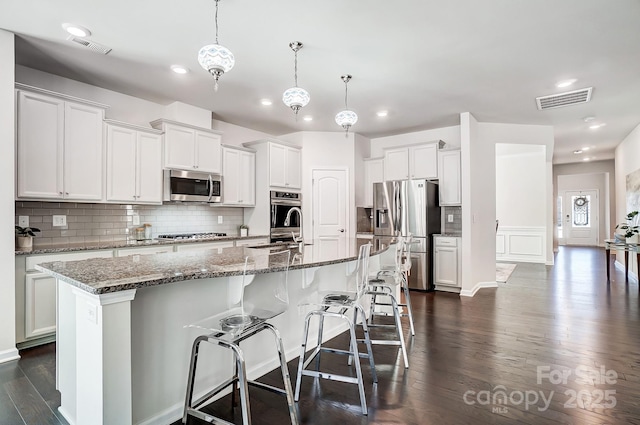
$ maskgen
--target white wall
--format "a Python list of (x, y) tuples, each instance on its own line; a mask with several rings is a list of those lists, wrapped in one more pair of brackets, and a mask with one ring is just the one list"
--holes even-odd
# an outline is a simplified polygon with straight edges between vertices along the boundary
[(0, 141), (3, 153), (0, 157), (0, 171), (3, 183), (0, 187), (0, 222), (4, 224), (0, 228), (0, 267), (3, 271), (3, 277), (0, 282), (0, 363), (20, 357), (16, 348), (15, 329), (15, 261), (14, 257), (15, 245), (15, 232), (11, 232), (10, 224), (14, 218), (14, 151), (15, 129), (14, 62), (14, 34), (0, 30), (0, 63), (4, 64), (0, 68)]
[(500, 220), (500, 226), (524, 227), (531, 226), (542, 227), (546, 226), (546, 213), (545, 208), (547, 204), (545, 179), (535, 177), (545, 176), (546, 160), (545, 146), (537, 145), (496, 144), (496, 219)]
[(442, 140), (447, 143), (447, 148), (461, 146), (461, 133), (460, 126), (447, 127), (409, 133), (398, 135), (375, 138), (371, 138), (371, 157), (384, 157), (383, 149), (407, 145), (432, 142), (438, 140)]
[(483, 287), (496, 286), (495, 251), (495, 221), (496, 209), (495, 164), (496, 160), (494, 144), (490, 138), (482, 137), (480, 125), (471, 114), (467, 112), (460, 115), (461, 127), (462, 202), (462, 279), (461, 296), (473, 296), (477, 290)]
[[(615, 151), (615, 181), (616, 203), (616, 215), (613, 220), (614, 224), (620, 222), (627, 212), (626, 201), (626, 175), (640, 169), (640, 124), (618, 145)], [(638, 274), (635, 261), (631, 261), (631, 269), (637, 278)], [(624, 263), (624, 258), (622, 253), (617, 253), (617, 261)]]
[[(371, 157), (371, 140), (358, 134), (355, 134), (355, 149), (354, 153), (355, 157), (354, 171), (355, 181), (355, 199), (356, 205), (363, 205), (364, 201), (365, 191), (372, 190), (365, 186), (365, 176), (364, 163), (363, 159)], [(356, 229), (352, 229), (352, 233), (353, 235)]]
[[(552, 162), (554, 143), (554, 134), (552, 126), (493, 123), (480, 123), (478, 128), (480, 141), (486, 142), (485, 147), (495, 153), (495, 145), (499, 143), (504, 144), (512, 144), (541, 145), (545, 147), (545, 167), (544, 174), (536, 177), (537, 178), (543, 180), (546, 187), (546, 195), (544, 199), (545, 205), (545, 223), (546, 231), (544, 256), (546, 259), (546, 265), (553, 265), (554, 260), (553, 253), (553, 212), (554, 208)], [(495, 233), (495, 220), (492, 224)], [(480, 160), (474, 156), (474, 161)], [(489, 191), (486, 196), (490, 196)]]
[[(349, 193), (348, 206), (349, 227), (347, 235), (355, 234), (356, 224), (355, 197), (355, 135), (349, 132), (346, 138), (344, 132), (303, 132), (290, 135), (285, 139), (292, 142), (296, 139), (302, 142), (302, 183), (303, 211), (305, 218), (312, 218), (312, 169), (325, 167), (334, 168), (348, 168), (349, 185), (348, 189)], [(304, 220), (304, 235), (313, 235), (313, 228), (311, 220)]]
[(223, 131), (223, 143), (225, 144), (237, 146), (242, 146), (243, 143), (268, 138), (273, 138), (273, 136), (262, 132), (217, 120), (213, 120), (212, 127), (214, 130)]

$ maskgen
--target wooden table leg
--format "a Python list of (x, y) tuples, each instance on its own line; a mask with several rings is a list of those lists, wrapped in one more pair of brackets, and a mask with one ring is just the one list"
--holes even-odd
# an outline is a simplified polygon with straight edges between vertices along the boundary
[(628, 261), (629, 253), (626, 249), (624, 252), (625, 260), (625, 281), (628, 282), (628, 275), (629, 263)]
[(611, 281), (610, 280), (610, 251), (609, 249), (605, 249), (606, 257), (606, 266), (607, 278), (607, 282)]
[(640, 252), (636, 252), (637, 268), (637, 273), (638, 281), (639, 293), (640, 291)]

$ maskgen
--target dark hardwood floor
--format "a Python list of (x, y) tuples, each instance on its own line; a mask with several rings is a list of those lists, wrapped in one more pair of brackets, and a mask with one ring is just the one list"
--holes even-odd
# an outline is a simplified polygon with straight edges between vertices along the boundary
[[(304, 378), (298, 407), (303, 424), (640, 424), (640, 307), (637, 281), (625, 282), (623, 272), (612, 267), (612, 284), (606, 284), (605, 253), (600, 248), (561, 248), (554, 267), (520, 263), (507, 283), (496, 289), (482, 289), (471, 299), (445, 293), (412, 293), (417, 334), (409, 344), (410, 369), (405, 370), (396, 347), (373, 346), (379, 381), (374, 387), (366, 361), (362, 362), (365, 375), (369, 416), (360, 415), (357, 388), (349, 384)], [(55, 409), (60, 399), (54, 388), (54, 345), (21, 352), (22, 360), (0, 365), (0, 424), (59, 424)], [(254, 424), (288, 424), (286, 405), (283, 398), (257, 389), (251, 389), (251, 404)], [(240, 423), (239, 409), (231, 409), (228, 397), (211, 404), (208, 409), (217, 415)], [(350, 373), (343, 357), (334, 358), (323, 356), (323, 365), (339, 373)], [(265, 382), (279, 384), (277, 370), (264, 377)], [(342, 334), (331, 342), (337, 346), (347, 343)], [(297, 363), (294, 359), (289, 365), (294, 381)], [(191, 419), (189, 423), (200, 424), (199, 420)]]

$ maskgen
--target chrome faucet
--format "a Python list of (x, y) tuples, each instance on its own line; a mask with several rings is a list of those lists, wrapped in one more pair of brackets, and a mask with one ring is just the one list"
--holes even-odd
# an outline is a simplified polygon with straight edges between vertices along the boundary
[(303, 234), (303, 217), (301, 209), (298, 207), (291, 207), (288, 211), (284, 222), (284, 226), (289, 226), (290, 224), (291, 214), (295, 211), (298, 213), (300, 221), (300, 229), (299, 236), (298, 239), (292, 231), (293, 241), (302, 245), (304, 243)]

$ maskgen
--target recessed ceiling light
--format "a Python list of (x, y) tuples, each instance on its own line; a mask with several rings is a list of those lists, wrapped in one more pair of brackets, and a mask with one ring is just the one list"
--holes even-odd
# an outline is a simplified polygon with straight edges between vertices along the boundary
[(589, 157), (585, 158), (584, 157), (583, 161), (590, 161), (591, 158), (587, 158)]
[(273, 102), (271, 100), (267, 99), (263, 99), (260, 101), (263, 106), (271, 106)]
[(583, 151), (587, 151), (591, 148), (589, 147), (583, 147), (582, 149)]
[(570, 86), (576, 82), (578, 80), (576, 79), (567, 79), (569, 80), (564, 80), (557, 83), (556, 86), (558, 88), (564, 88)]
[(580, 154), (583, 153), (583, 150), (576, 150), (572, 153), (576, 154)]
[(173, 65), (170, 67), (172, 71), (178, 74), (185, 74), (189, 72), (189, 70), (188, 68), (181, 65)]
[(303, 119), (303, 120), (308, 122), (313, 120), (313, 117), (311, 116), (305, 116)]
[(78, 37), (87, 37), (91, 35), (91, 31), (88, 29), (79, 25), (67, 23), (63, 23), (62, 26), (68, 33)]
[(380, 111), (375, 114), (379, 117), (386, 117), (388, 115), (388, 111)]
[(594, 124), (589, 126), (590, 129), (595, 130), (600, 128), (606, 125), (605, 123), (602, 123), (598, 124)]

